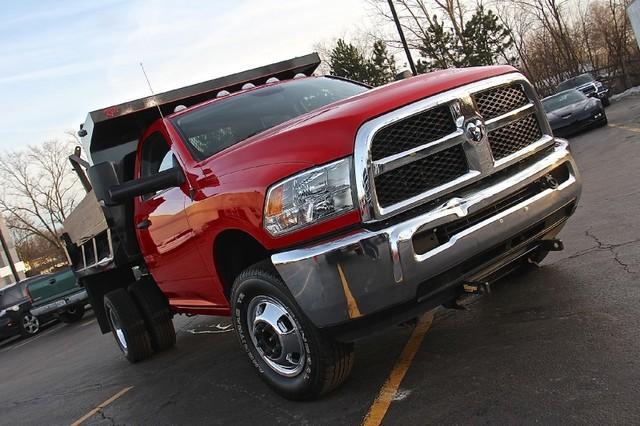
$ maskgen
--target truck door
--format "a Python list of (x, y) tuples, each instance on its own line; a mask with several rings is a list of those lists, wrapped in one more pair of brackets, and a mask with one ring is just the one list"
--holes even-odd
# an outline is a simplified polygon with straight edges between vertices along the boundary
[[(175, 298), (184, 291), (185, 282), (201, 276), (203, 268), (193, 266), (200, 264), (200, 255), (192, 241), (194, 234), (186, 216), (185, 207), (190, 202), (189, 185), (186, 181), (181, 187), (171, 188), (142, 196), (136, 198), (134, 221), (141, 251), (151, 274), (169, 299)], [(143, 142), (140, 158), (139, 177), (147, 177), (164, 170), (180, 165), (162, 133), (158, 131), (151, 134)]]

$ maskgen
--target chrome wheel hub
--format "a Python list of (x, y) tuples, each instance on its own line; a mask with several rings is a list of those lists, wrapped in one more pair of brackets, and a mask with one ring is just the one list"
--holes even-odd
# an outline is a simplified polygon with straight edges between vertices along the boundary
[(34, 315), (30, 314), (26, 314), (23, 318), (22, 322), (24, 330), (29, 334), (35, 334), (39, 329), (39, 320)]
[(116, 315), (114, 315), (113, 311), (109, 309), (109, 321), (111, 325), (112, 329), (117, 341), (121, 348), (123, 352), (127, 353), (127, 342), (120, 323)]
[(305, 364), (305, 355), (302, 335), (291, 312), (277, 300), (267, 296), (259, 296), (250, 301), (247, 313), (247, 322), (250, 336), (254, 346), (266, 364), (279, 374), (288, 377), (293, 377), (301, 373)]

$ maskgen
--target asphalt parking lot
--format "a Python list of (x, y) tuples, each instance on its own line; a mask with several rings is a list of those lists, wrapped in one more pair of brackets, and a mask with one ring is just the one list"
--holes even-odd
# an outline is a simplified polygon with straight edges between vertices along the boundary
[[(640, 414), (640, 110), (640, 96), (616, 103), (607, 109), (610, 126), (569, 138), (584, 181), (583, 195), (576, 213), (561, 234), (566, 250), (549, 256), (541, 269), (508, 277), (492, 287), (492, 295), (467, 299), (466, 311), (438, 311), (432, 324), (427, 324), (420, 334), (402, 326), (358, 343), (355, 367), (349, 380), (340, 389), (317, 402), (294, 403), (274, 395), (259, 379), (235, 339), (227, 318), (176, 317), (177, 348), (137, 365), (130, 365), (120, 354), (110, 335), (101, 335), (90, 312), (79, 324), (54, 324), (32, 339), (0, 342), (0, 424), (70, 424), (82, 418), (85, 424), (360, 424), (365, 419), (383, 418), (383, 424), (640, 424)], [(387, 405), (378, 398), (382, 386), (390, 381), (399, 383)]]

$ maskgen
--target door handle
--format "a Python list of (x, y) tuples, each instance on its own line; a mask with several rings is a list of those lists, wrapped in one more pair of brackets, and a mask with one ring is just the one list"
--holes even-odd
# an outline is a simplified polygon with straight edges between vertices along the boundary
[(145, 219), (140, 222), (137, 223), (136, 226), (137, 229), (146, 229), (152, 224), (150, 220), (149, 219)]

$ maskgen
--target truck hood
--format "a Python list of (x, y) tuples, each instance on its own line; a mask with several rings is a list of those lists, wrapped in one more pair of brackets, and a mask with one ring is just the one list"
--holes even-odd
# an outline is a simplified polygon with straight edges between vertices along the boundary
[(261, 133), (244, 141), (232, 148), (213, 157), (207, 161), (216, 164), (212, 167), (218, 176), (251, 168), (282, 163), (300, 163), (302, 168), (322, 164), (351, 155), (354, 150), (355, 135), (362, 124), (375, 117), (417, 101), (454, 88), (498, 75), (516, 72), (512, 66), (491, 66), (437, 71), (388, 84), (315, 110)]

